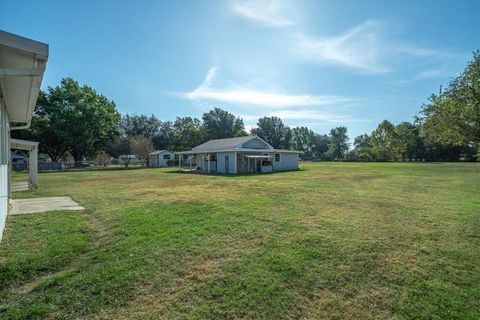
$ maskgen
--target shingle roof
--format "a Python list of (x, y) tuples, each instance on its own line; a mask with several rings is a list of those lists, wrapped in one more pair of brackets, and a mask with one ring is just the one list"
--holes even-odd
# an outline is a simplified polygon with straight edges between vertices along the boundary
[(208, 141), (193, 148), (192, 151), (199, 150), (222, 149), (233, 149), (253, 139), (255, 137), (253, 136), (247, 136), (245, 137), (238, 137), (222, 139), (217, 139)]
[(157, 150), (152, 152), (151, 151), (150, 155), (154, 155), (163, 153), (164, 152), (171, 152), (167, 150)]

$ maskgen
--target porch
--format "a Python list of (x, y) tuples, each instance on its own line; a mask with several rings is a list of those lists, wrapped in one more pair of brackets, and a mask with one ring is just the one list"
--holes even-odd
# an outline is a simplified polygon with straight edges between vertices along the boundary
[[(274, 163), (273, 165), (274, 156), (273, 152), (267, 153), (263, 152), (245, 151), (237, 151), (233, 152), (229, 151), (227, 152), (191, 153), (186, 152), (178, 153), (178, 158), (179, 170), (184, 170), (185, 166), (192, 171), (207, 173), (235, 174), (248, 173), (266, 173), (274, 171)], [(195, 159), (195, 166), (192, 165), (192, 159)]]

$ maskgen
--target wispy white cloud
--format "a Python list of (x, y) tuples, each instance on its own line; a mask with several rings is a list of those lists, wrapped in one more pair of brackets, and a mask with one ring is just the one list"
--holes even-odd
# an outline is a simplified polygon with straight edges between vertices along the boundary
[(362, 24), (353, 28), (345, 33), (341, 35), (318, 40), (301, 33), (296, 36), (296, 45), (293, 49), (302, 56), (315, 61), (330, 62), (374, 73), (382, 73), (391, 71), (381, 63), (382, 54), (377, 34), (380, 23), (372, 20), (368, 20)]
[(432, 70), (428, 70), (418, 73), (416, 77), (418, 79), (433, 78), (438, 77), (442, 75), (442, 70), (440, 69), (430, 69)]
[(217, 72), (216, 68), (212, 67), (208, 72), (203, 82), (200, 86), (193, 90), (184, 94), (185, 97), (194, 101), (211, 100), (234, 104), (242, 104), (253, 105), (276, 109), (297, 106), (321, 106), (330, 105), (352, 101), (353, 99), (344, 97), (323, 95), (299, 94), (291, 94), (283, 92), (274, 92), (251, 88), (247, 88), (239, 86), (233, 86), (229, 88), (214, 88), (213, 81)]
[(426, 70), (418, 73), (412, 77), (408, 79), (400, 80), (395, 81), (394, 83), (399, 84), (404, 84), (412, 82), (419, 80), (429, 79), (442, 77), (446, 75), (445, 74), (444, 70), (440, 69), (429, 69), (431, 70)]
[(250, 1), (239, 3), (233, 4), (233, 11), (244, 18), (256, 22), (272, 27), (287, 27), (293, 25), (293, 21), (286, 18), (283, 13), (285, 11), (282, 2), (272, 0), (262, 1), (256, 0), (258, 1)]
[(463, 59), (466, 57), (457, 53), (447, 51), (421, 47), (403, 44), (396, 44), (389, 47), (391, 48), (386, 48), (388, 52), (392, 52), (398, 54), (404, 54), (424, 58), (431, 58), (450, 59), (454, 59), (458, 58)]
[(310, 121), (326, 123), (348, 123), (365, 122), (365, 120), (357, 118), (352, 117), (348, 115), (340, 115), (322, 111), (320, 110), (302, 109), (300, 110), (282, 110), (271, 113), (270, 116), (276, 116), (282, 119), (289, 120), (295, 120)]

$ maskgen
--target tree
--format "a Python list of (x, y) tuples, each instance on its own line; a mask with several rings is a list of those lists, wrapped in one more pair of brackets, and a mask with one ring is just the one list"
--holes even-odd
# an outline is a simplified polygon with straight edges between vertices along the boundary
[(292, 133), (291, 146), (296, 150), (304, 152), (303, 157), (308, 158), (312, 158), (313, 154), (315, 134), (312, 130), (306, 127), (296, 127), (292, 129)]
[(226, 111), (219, 108), (215, 108), (208, 112), (203, 114), (202, 118), (203, 122), (203, 127), (205, 135), (206, 140), (228, 138), (235, 137), (239, 131), (244, 130), (244, 124), (242, 119)]
[(102, 151), (96, 156), (96, 160), (100, 163), (99, 164), (103, 166), (107, 166), (110, 162), (111, 158), (109, 154), (107, 152), (103, 151)]
[(69, 126), (63, 119), (62, 114), (53, 100), (53, 96), (41, 90), (39, 95), (32, 119), (30, 128), (26, 130), (16, 130), (11, 132), (12, 137), (22, 139), (38, 141), (39, 143), (39, 152), (47, 154), (52, 161), (58, 161), (64, 154), (70, 150), (70, 146), (68, 141), (64, 139), (65, 133), (68, 130)]
[(201, 123), (199, 119), (188, 117), (177, 117), (177, 118), (173, 125), (174, 135), (174, 140), (173, 144), (175, 150), (182, 150), (189, 149), (204, 142), (204, 137)]
[(353, 159), (353, 160), (358, 161), (371, 161), (373, 160), (372, 149), (371, 137), (367, 134), (362, 134), (362, 135), (355, 137), (353, 145), (354, 145), (354, 149), (352, 153)]
[(470, 145), (476, 147), (480, 154), (480, 51), (473, 52), (473, 60), (469, 62), (465, 70), (456, 78), (450, 82), (445, 90), (440, 90), (439, 94), (431, 96), (428, 103), (423, 106), (421, 113), (423, 117), (423, 129), (428, 139), (435, 143), (444, 145), (461, 146), (466, 146)]
[(313, 147), (312, 151), (314, 160), (328, 160), (330, 159), (328, 153), (327, 155), (328, 149), (328, 147), (330, 143), (330, 138), (325, 134), (315, 134), (314, 136)]
[(238, 130), (235, 134), (235, 137), (242, 137), (249, 136), (249, 133), (244, 129), (240, 129), (242, 130)]
[(122, 160), (125, 167), (128, 167), (130, 163), (133, 159), (132, 152), (132, 142), (130, 137), (124, 136), (117, 136), (106, 144), (106, 152), (112, 156), (121, 160)]
[(330, 134), (330, 141), (328, 150), (328, 154), (335, 160), (344, 160), (349, 148), (347, 132), (347, 128), (343, 126), (331, 129)]
[(387, 120), (385, 120), (379, 124), (376, 129), (372, 132), (371, 136), (372, 150), (375, 160), (380, 161), (387, 161), (392, 160), (395, 152), (395, 142), (396, 138), (395, 127), (392, 123)]
[(131, 138), (131, 148), (132, 152), (137, 158), (144, 167), (149, 157), (149, 155), (153, 150), (153, 146), (150, 140), (151, 139), (149, 139), (142, 135), (137, 135)]
[(154, 146), (157, 150), (168, 150), (173, 148), (174, 146), (174, 139), (175, 133), (173, 125), (174, 124), (170, 121), (165, 121), (160, 123), (158, 131), (151, 139)]
[(275, 148), (282, 148), (287, 149), (290, 147), (292, 135), (291, 129), (287, 126), (285, 126), (280, 118), (272, 116), (274, 117), (264, 117), (259, 119), (257, 123), (257, 128), (254, 128), (251, 130), (252, 134), (257, 135)]
[(41, 94), (35, 111), (35, 115), (32, 119), (32, 126), (29, 132), (30, 138), (40, 142), (41, 152), (47, 153), (54, 162), (66, 153), (70, 152), (75, 161), (80, 161), (87, 156), (93, 156), (105, 147), (106, 143), (114, 137), (117, 132), (120, 116), (113, 101), (108, 100), (105, 96), (97, 94), (95, 90), (88, 86), (81, 86), (74, 80), (70, 78), (64, 78), (59, 86), (53, 88), (49, 87), (47, 92)]
[(419, 138), (419, 132), (418, 128), (414, 125), (408, 122), (403, 122), (394, 127), (395, 134), (394, 135), (395, 140), (394, 143), (394, 159), (402, 161), (417, 159), (419, 158), (421, 145)]
[(127, 114), (122, 117), (120, 124), (120, 133), (128, 136), (132, 136), (142, 135), (147, 138), (152, 138), (158, 134), (163, 123), (153, 115), (148, 117), (144, 115), (131, 115)]

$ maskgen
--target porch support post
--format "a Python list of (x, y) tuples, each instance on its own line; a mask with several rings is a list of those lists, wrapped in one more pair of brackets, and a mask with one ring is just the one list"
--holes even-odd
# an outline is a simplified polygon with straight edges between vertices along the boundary
[(208, 154), (208, 173), (210, 173), (210, 154)]
[(34, 146), (30, 149), (29, 154), (29, 177), (30, 187), (35, 188), (37, 187), (37, 183), (38, 165), (38, 146)]
[(179, 165), (178, 169), (181, 170), (181, 162), (182, 156), (180, 153), (179, 158)]
[(249, 174), (250, 172), (250, 158), (247, 157), (247, 168)]
[(237, 152), (235, 152), (234, 161), (234, 172), (235, 174), (239, 173), (237, 171)]

